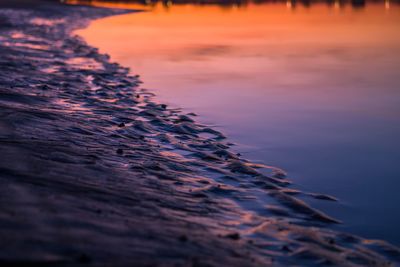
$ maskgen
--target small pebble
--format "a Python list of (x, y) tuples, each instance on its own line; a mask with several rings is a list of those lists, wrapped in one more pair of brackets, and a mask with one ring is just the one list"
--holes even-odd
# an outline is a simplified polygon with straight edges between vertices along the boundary
[(186, 235), (182, 235), (179, 237), (179, 241), (183, 242), (187, 242), (188, 240), (187, 236)]
[(239, 240), (240, 238), (240, 234), (238, 233), (230, 233), (232, 234), (227, 234), (225, 237), (235, 240)]
[(87, 254), (83, 253), (81, 254), (80, 254), (77, 260), (80, 263), (84, 263), (86, 264), (91, 262), (91, 259)]

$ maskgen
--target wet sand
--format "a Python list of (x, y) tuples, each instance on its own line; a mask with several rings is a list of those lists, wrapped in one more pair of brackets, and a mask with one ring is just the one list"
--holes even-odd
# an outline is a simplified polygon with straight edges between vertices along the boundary
[[(139, 77), (131, 75), (128, 69), (110, 61), (108, 56), (89, 46), (72, 32), (87, 25), (91, 20), (129, 11), (64, 5), (33, 1), (25, 3), (10, 1), (0, 9), (0, 107), (0, 182), (0, 237), (0, 262), (4, 263), (120, 265), (157, 266), (237, 266), (296, 265), (385, 266), (399, 262), (399, 249), (383, 241), (365, 239), (349, 234), (330, 230), (328, 225), (340, 222), (307, 204), (302, 198), (315, 198), (324, 201), (337, 201), (334, 197), (316, 193), (297, 191), (286, 178), (283, 171), (249, 162), (230, 151), (231, 145), (224, 134), (197, 122), (195, 115), (159, 103), (152, 93), (141, 89)], [(261, 172), (259, 168), (266, 168), (269, 173)]]

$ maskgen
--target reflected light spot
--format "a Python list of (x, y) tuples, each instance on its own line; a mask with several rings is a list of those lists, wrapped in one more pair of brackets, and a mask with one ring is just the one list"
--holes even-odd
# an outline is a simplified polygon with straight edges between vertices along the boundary
[(385, 9), (388, 10), (390, 9), (390, 0), (385, 0)]
[(340, 7), (340, 1), (336, 0), (334, 4), (335, 9), (339, 9)]
[(286, 3), (286, 7), (289, 9), (293, 8), (292, 7), (292, 5), (291, 0), (288, 0)]

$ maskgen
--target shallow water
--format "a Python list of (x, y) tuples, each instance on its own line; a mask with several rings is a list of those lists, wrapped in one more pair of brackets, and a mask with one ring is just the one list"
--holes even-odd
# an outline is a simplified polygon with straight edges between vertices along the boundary
[(195, 5), (162, 5), (146, 6), (135, 4), (109, 4), (93, 2), (100, 5), (149, 10), (144, 12), (113, 17), (96, 21), (87, 29), (78, 32), (92, 45), (111, 55), (112, 59), (131, 68), (133, 73), (142, 75), (143, 87), (156, 93), (160, 101), (198, 113), (200, 121), (213, 124), (229, 136), (231, 141), (237, 143), (236, 149), (247, 158), (283, 168), (300, 189), (331, 194), (339, 198), (339, 203), (314, 202), (314, 206), (345, 222), (340, 228), (371, 238), (381, 238), (400, 245), (400, 214), (397, 206), (400, 200), (398, 192), (400, 169), (400, 82), (398, 78), (400, 63), (400, 6), (389, 2), (369, 3), (363, 6), (313, 4), (308, 7), (284, 3), (237, 6)]

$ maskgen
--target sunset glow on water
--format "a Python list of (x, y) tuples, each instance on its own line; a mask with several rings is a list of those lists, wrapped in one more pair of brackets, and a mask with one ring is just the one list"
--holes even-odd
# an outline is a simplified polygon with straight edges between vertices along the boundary
[(94, 5), (145, 10), (141, 12), (107, 18), (93, 22), (90, 27), (77, 32), (90, 44), (109, 54), (114, 61), (131, 68), (133, 74), (139, 74), (143, 83), (142, 87), (156, 93), (159, 101), (198, 114), (200, 121), (215, 125), (237, 144), (236, 150), (250, 159), (283, 168), (297, 185), (311, 191), (318, 191), (338, 196), (340, 203), (314, 203), (315, 206), (344, 221), (346, 225), (341, 227), (370, 238), (383, 238), (400, 245), (400, 233), (396, 230), (400, 220), (397, 204), (400, 200), (399, 194), (400, 130), (400, 6), (389, 2), (368, 3), (363, 7), (355, 7), (334, 2), (330, 5), (319, 3), (308, 7), (290, 2), (281, 3), (222, 6), (214, 5), (176, 5), (172, 3), (149, 5), (98, 2), (94, 1)]

